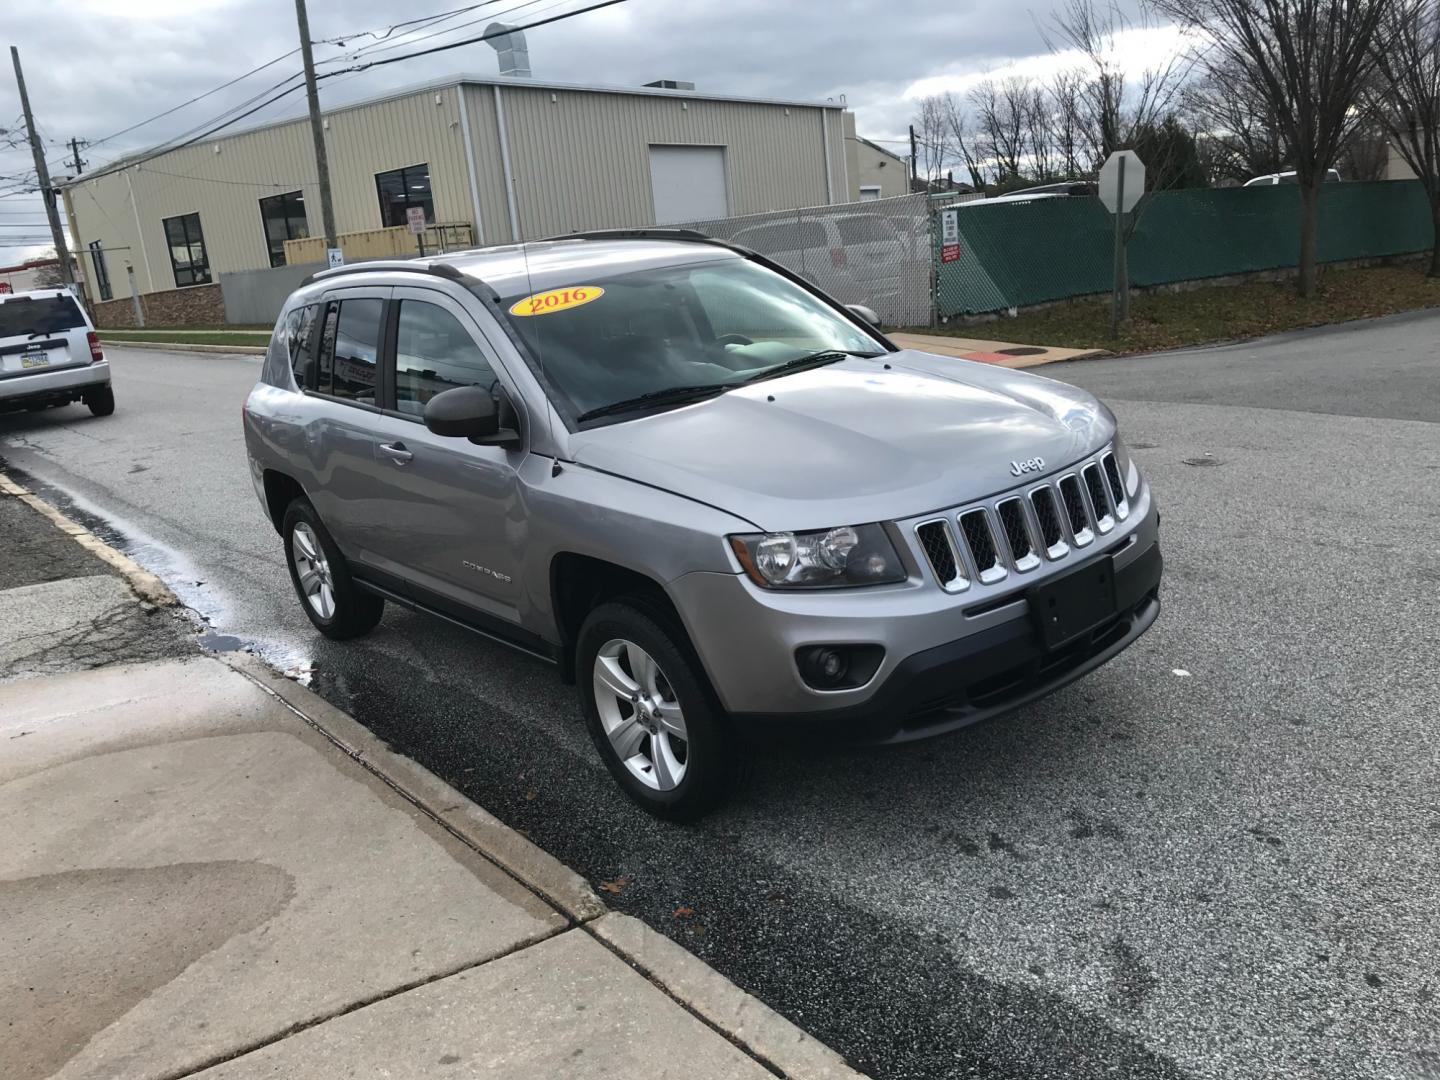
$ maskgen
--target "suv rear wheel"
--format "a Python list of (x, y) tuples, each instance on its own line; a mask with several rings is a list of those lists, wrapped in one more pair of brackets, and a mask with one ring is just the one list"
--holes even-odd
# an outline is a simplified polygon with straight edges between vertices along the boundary
[(582, 705), (592, 739), (613, 775), (634, 801), (653, 814), (671, 820), (695, 820), (717, 805), (736, 784), (740, 762), (739, 750), (702, 673), (684, 645), (683, 633), (638, 601), (624, 600), (599, 605), (585, 620), (577, 639), (576, 674)]
[(82, 399), (93, 415), (98, 417), (112, 415), (115, 410), (115, 401), (112, 387), (108, 385), (85, 392)]
[(374, 628), (383, 614), (384, 600), (360, 589), (354, 582), (343, 557), (307, 498), (296, 498), (287, 508), (282, 525), (287, 564), (296, 593), (310, 621), (324, 635), (337, 641), (361, 636)]

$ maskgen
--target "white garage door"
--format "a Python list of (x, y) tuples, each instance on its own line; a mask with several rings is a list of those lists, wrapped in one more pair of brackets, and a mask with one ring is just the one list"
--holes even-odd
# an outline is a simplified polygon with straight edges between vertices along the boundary
[(726, 188), (724, 147), (708, 146), (669, 146), (653, 145), (649, 148), (655, 223), (661, 225), (726, 217), (730, 214)]

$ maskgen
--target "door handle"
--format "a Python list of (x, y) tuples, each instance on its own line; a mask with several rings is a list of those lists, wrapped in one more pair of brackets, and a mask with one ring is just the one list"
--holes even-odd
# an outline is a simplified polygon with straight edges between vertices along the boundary
[(377, 449), (391, 460), (394, 465), (401, 466), (408, 464), (413, 459), (413, 453), (408, 450), (401, 441), (390, 444), (379, 444)]

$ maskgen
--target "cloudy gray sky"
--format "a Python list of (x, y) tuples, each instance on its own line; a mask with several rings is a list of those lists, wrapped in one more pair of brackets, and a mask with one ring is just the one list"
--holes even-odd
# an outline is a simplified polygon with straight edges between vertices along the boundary
[[(663, 78), (690, 79), (702, 90), (760, 96), (845, 100), (856, 113), (860, 134), (901, 146), (917, 95), (939, 89), (961, 89), (990, 71), (1046, 71), (1053, 64), (1039, 32), (1060, 0), (945, 0), (725, 0), (628, 0), (616, 6), (528, 32), (531, 61), (536, 79), (627, 85)], [(98, 141), (296, 48), (292, 0), (8, 0), (4, 43), (18, 45), (51, 169), (63, 175), (70, 137)], [(345, 40), (316, 49), (322, 70), (344, 67), (346, 55), (377, 41), (360, 33), (466, 6), (468, 0), (309, 0), (312, 38)], [(83, 152), (91, 167), (189, 131), (276, 83), (300, 68), (298, 53), (194, 105)], [(322, 104), (339, 103), (454, 72), (495, 73), (495, 51), (481, 42), (437, 55), (335, 78), (322, 84)], [(30, 241), (46, 232), (39, 196), (12, 193), (32, 174), (28, 147), (0, 150), (0, 266), (49, 248)], [(494, 18), (519, 23), (583, 6), (588, 0), (496, 0), (411, 36), (457, 28), (423, 43), (427, 46), (478, 33)], [(0, 128), (18, 129), (19, 99), (7, 66), (0, 74)], [(243, 121), (241, 126), (300, 114), (305, 103), (298, 92)], [(1155, 44), (1136, 39), (1137, 52)]]

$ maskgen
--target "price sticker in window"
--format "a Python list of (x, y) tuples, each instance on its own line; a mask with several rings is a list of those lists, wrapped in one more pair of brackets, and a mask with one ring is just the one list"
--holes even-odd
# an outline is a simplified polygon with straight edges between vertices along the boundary
[(509, 310), (510, 314), (524, 317), (549, 314), (579, 306), (600, 298), (606, 290), (598, 286), (580, 285), (537, 293), (523, 298), (512, 304)]

